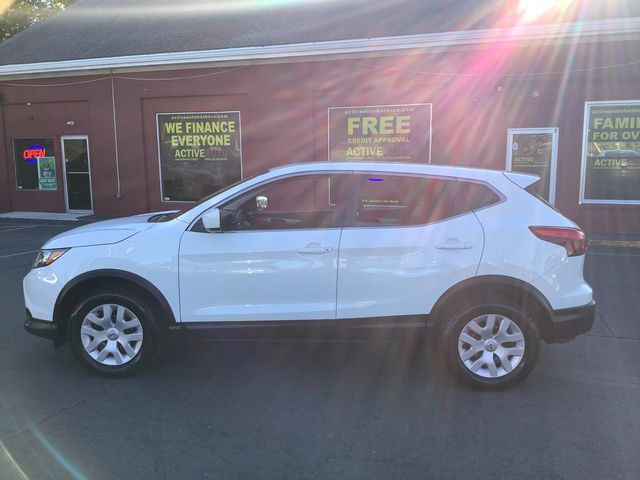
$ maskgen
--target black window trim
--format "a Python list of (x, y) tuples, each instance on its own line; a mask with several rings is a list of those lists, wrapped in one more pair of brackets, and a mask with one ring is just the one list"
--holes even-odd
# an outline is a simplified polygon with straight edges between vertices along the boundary
[[(488, 182), (481, 180), (455, 176), (438, 175), (415, 173), (406, 173), (394, 171), (370, 171), (354, 171), (354, 177), (360, 180), (356, 182), (355, 195), (355, 202), (346, 217), (343, 228), (358, 229), (404, 228), (420, 228), (440, 223), (461, 217), (470, 213), (481, 211), (487, 208), (491, 208), (506, 201), (505, 195)], [(454, 216), (422, 224), (408, 225), (389, 225), (367, 226), (356, 226), (356, 215), (359, 204), (360, 190), (363, 183), (361, 180), (366, 175), (377, 175), (394, 176), (413, 177), (425, 179), (442, 180), (461, 182), (475, 183), (487, 187), (496, 194), (499, 200), (495, 202), (480, 208), (469, 210)]]

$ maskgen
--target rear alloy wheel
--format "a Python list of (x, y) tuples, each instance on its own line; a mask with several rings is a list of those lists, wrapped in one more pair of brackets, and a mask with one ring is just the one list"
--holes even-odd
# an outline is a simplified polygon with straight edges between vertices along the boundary
[(503, 389), (519, 382), (528, 376), (537, 361), (540, 340), (535, 322), (525, 313), (509, 300), (496, 299), (490, 303), (462, 306), (452, 313), (450, 319), (444, 330), (443, 351), (447, 364), (459, 378), (477, 388), (491, 390)]
[(485, 314), (471, 320), (461, 331), (458, 340), (458, 353), (465, 366), (473, 373), (484, 378), (499, 378), (509, 374), (520, 364), (524, 356), (525, 350), (524, 336), (517, 324), (507, 317), (497, 314)]
[(132, 372), (142, 363), (150, 363), (158, 357), (166, 336), (166, 328), (158, 319), (156, 312), (144, 293), (136, 291), (128, 291), (114, 287), (93, 292), (77, 305), (69, 322), (68, 335), (73, 352), (85, 366), (95, 373), (110, 376), (121, 376)]

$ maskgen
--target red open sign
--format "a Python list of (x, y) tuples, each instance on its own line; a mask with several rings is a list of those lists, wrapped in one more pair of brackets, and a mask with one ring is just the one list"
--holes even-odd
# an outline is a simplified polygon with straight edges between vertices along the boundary
[(23, 151), (23, 159), (30, 162), (34, 162), (37, 158), (41, 158), (46, 156), (46, 150), (43, 146), (39, 145), (32, 145)]

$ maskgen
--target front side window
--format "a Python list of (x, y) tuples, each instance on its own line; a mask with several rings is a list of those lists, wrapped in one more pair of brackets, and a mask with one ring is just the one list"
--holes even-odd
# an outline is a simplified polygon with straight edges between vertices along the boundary
[(362, 176), (361, 182), (355, 226), (402, 226), (423, 225), (459, 215), (498, 202), (499, 198), (492, 190), (483, 184), (446, 179), (393, 175), (372, 175)]
[(257, 188), (231, 201), (220, 208), (222, 229), (227, 231), (240, 230), (305, 229), (330, 228), (343, 226), (349, 175), (306, 175), (279, 180)]

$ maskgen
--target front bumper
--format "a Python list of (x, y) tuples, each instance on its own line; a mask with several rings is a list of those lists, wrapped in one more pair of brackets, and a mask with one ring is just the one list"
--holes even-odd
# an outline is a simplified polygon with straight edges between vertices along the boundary
[(54, 340), (58, 339), (58, 329), (56, 324), (50, 321), (46, 321), (33, 318), (30, 311), (27, 308), (26, 313), (27, 317), (24, 326), (25, 330), (30, 333), (37, 336)]
[(555, 310), (551, 313), (551, 321), (546, 333), (545, 340), (549, 343), (562, 343), (568, 341), (581, 334), (588, 332), (593, 326), (595, 319), (595, 301), (591, 301), (589, 304), (579, 307), (565, 309)]

